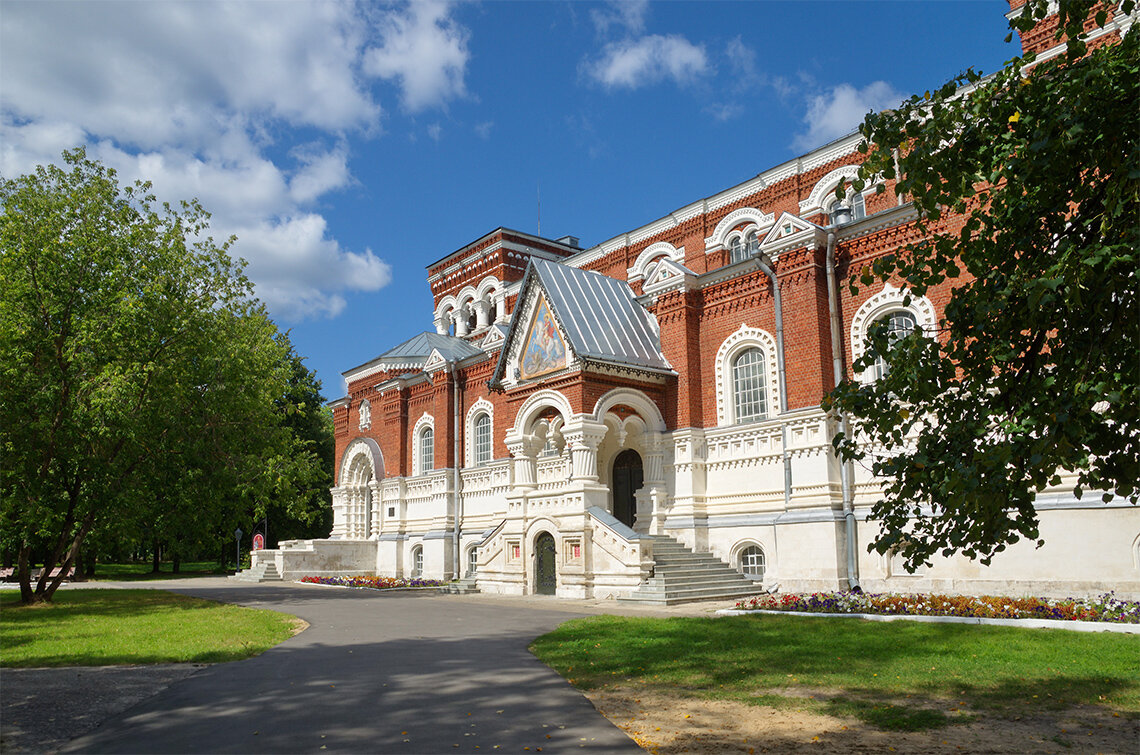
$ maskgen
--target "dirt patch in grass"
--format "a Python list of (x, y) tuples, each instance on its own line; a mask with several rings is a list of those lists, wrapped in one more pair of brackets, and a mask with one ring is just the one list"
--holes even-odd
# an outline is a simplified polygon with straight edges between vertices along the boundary
[(854, 717), (824, 713), (826, 707), (835, 703), (834, 691), (795, 690), (803, 697), (788, 696), (772, 705), (728, 700), (712, 700), (657, 690), (609, 687), (585, 692), (596, 708), (649, 752), (661, 755), (680, 753), (886, 753), (1116, 753), (1134, 755), (1140, 736), (1140, 718), (1089, 705), (1008, 718), (985, 712), (963, 710), (953, 701), (905, 704), (917, 711), (928, 711), (947, 718), (943, 725), (923, 731), (886, 731), (869, 725)]

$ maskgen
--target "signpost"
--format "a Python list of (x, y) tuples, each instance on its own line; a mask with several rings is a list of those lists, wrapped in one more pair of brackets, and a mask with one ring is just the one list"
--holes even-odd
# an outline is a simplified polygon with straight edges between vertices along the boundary
[(236, 556), (235, 573), (240, 572), (241, 571), (240, 564), (240, 543), (243, 532), (240, 527), (234, 530), (235, 540), (235, 550)]

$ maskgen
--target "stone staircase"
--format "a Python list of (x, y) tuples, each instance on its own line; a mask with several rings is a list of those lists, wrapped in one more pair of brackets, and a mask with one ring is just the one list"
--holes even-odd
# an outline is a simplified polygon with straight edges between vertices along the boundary
[(476, 582), (476, 575), (470, 574), (457, 581), (444, 585), (439, 588), (439, 593), (450, 594), (470, 594), (479, 592)]
[(653, 550), (655, 565), (654, 574), (629, 595), (618, 600), (645, 604), (670, 605), (687, 602), (740, 599), (762, 594), (764, 590), (760, 583), (747, 578), (711, 554), (693, 552), (671, 536), (653, 535)]
[(280, 582), (284, 580), (278, 572), (275, 563), (271, 562), (262, 562), (251, 568), (242, 571), (230, 576), (229, 579), (237, 581), (257, 583), (270, 582)]

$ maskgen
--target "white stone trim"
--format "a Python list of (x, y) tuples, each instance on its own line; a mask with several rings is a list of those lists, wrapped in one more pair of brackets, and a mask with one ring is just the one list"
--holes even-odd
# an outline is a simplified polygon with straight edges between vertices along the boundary
[[(817, 214), (834, 203), (834, 199), (827, 196), (834, 191), (842, 180), (854, 181), (857, 176), (859, 169), (859, 165), (845, 165), (833, 170), (820, 179), (813, 188), (807, 199), (799, 203), (800, 215), (805, 216)], [(869, 187), (865, 187), (864, 194)]]
[(479, 398), (468, 411), (465, 418), (465, 467), (475, 467), (477, 464), (475, 460), (475, 420), (482, 413), (486, 413), (491, 421), (491, 430), (492, 460), (494, 456), (494, 406), (484, 398)]
[(371, 409), (369, 400), (366, 398), (361, 400), (358, 406), (358, 428), (364, 430), (371, 428)]
[(596, 403), (591, 417), (598, 422), (604, 422), (607, 413), (616, 405), (623, 404), (636, 410), (649, 430), (656, 432), (665, 432), (667, 428), (658, 406), (643, 392), (629, 388), (616, 388), (603, 395)]
[(765, 359), (767, 410), (768, 419), (778, 414), (781, 404), (779, 390), (776, 340), (767, 331), (742, 324), (740, 328), (723, 342), (718, 350), (715, 363), (715, 377), (718, 426), (726, 426), (735, 424), (735, 407), (733, 403), (733, 393), (731, 367), (732, 361), (741, 351), (753, 347), (759, 347), (764, 354)]
[[(425, 411), (414, 425), (411, 435), (412, 454), (412, 475), (417, 476), (425, 474), (431, 471), (423, 469), (420, 448), (420, 436), (422, 431), (426, 428), (430, 428), (433, 433), (433, 443), (435, 430), (434, 423), (434, 417)], [(433, 450), (433, 470), (435, 466), (434, 453)]]
[[(867, 331), (873, 323), (892, 311), (907, 311), (915, 316), (916, 323), (926, 334), (934, 334), (937, 324), (934, 306), (927, 297), (911, 294), (909, 306), (904, 305), (905, 294), (902, 290), (887, 282), (882, 291), (869, 299), (860, 306), (852, 319), (850, 333), (852, 357), (853, 363), (863, 356), (866, 349)], [(860, 379), (865, 381), (871, 379), (859, 373)]]
[(763, 232), (775, 223), (774, 213), (765, 213), (761, 210), (750, 207), (744, 207), (731, 212), (723, 218), (718, 223), (711, 236), (705, 239), (705, 250), (706, 254), (717, 250), (727, 245), (734, 229), (741, 224), (749, 223), (751, 227), (742, 229), (742, 234), (746, 233), (751, 230), (756, 230), (760, 238)]
[(638, 257), (633, 266), (627, 270), (627, 279), (631, 282), (647, 276), (649, 265), (664, 256), (680, 264), (684, 264), (684, 251), (667, 242), (658, 242), (647, 247)]
[(515, 423), (508, 434), (519, 438), (527, 433), (534, 419), (540, 411), (548, 407), (554, 407), (562, 416), (563, 422), (568, 424), (574, 415), (572, 407), (568, 399), (560, 392), (548, 388), (537, 392), (528, 397), (516, 414)]

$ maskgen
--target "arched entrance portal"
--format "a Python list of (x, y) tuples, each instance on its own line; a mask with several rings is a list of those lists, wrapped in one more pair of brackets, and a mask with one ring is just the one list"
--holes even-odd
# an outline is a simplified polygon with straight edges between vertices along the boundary
[(535, 590), (537, 594), (548, 595), (555, 595), (557, 584), (556, 561), (556, 549), (554, 537), (549, 532), (543, 532), (535, 539)]
[(643, 472), (642, 459), (639, 453), (631, 448), (618, 453), (613, 463), (612, 483), (613, 515), (622, 523), (632, 528), (636, 517), (636, 501), (634, 495), (643, 485)]

